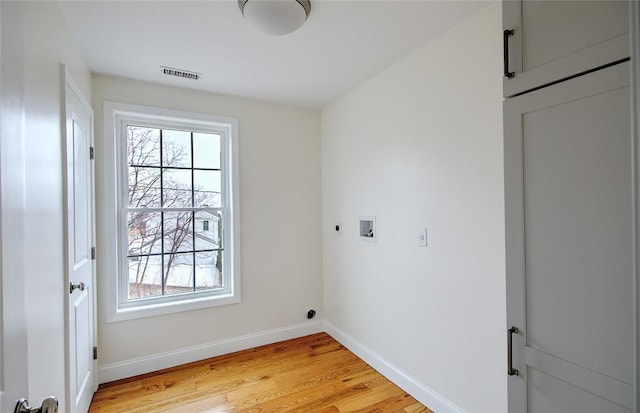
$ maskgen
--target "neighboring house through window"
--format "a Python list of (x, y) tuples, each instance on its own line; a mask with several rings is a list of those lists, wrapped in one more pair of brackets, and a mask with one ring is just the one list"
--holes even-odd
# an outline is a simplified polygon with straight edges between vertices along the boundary
[(110, 320), (114, 321), (239, 301), (239, 246), (237, 184), (237, 120), (212, 116), (105, 102), (105, 125), (106, 146), (114, 150), (114, 183), (110, 185), (117, 209), (111, 216), (115, 224), (111, 230), (118, 252), (116, 274), (110, 282)]

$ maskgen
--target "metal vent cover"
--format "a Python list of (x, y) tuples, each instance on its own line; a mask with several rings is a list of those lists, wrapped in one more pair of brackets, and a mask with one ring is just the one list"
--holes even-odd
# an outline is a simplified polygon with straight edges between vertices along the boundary
[(160, 66), (160, 72), (166, 75), (178, 77), (195, 80), (199, 80), (203, 74), (184, 70), (164, 66)]

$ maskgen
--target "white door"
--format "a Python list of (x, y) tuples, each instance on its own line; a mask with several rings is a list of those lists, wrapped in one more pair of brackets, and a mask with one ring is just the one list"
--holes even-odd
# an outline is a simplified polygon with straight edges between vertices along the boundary
[(629, 57), (629, 22), (628, 14), (629, 2), (618, 0), (547, 1), (531, 0), (503, 0), (503, 30), (513, 30), (512, 36), (505, 35), (504, 42), (509, 58), (505, 70), (514, 73), (511, 78), (505, 76), (503, 83), (504, 96), (509, 96), (581, 73), (621, 59)]
[(24, 184), (25, 170), (24, 141), (24, 108), (22, 43), (24, 39), (22, 5), (14, 2), (0, 2), (0, 294), (0, 373), (0, 413), (12, 413), (18, 399), (28, 395), (27, 329), (25, 271), (24, 231), (25, 189)]
[(93, 395), (97, 388), (95, 361), (93, 355), (93, 348), (95, 344), (94, 324), (94, 303), (95, 299), (94, 280), (94, 261), (92, 255), (92, 248), (94, 244), (93, 201), (93, 163), (90, 157), (93, 137), (93, 111), (81, 94), (70, 76), (66, 73), (65, 90), (66, 112), (66, 160), (65, 165), (66, 187), (66, 226), (65, 230), (66, 246), (66, 269), (69, 284), (68, 307), (68, 399), (70, 413), (87, 413)]
[(629, 63), (624, 63), (505, 101), (504, 105), (507, 272), (507, 326), (518, 328), (513, 333), (513, 368), (519, 373), (508, 377), (509, 413), (630, 413), (634, 405), (634, 355), (633, 252)]

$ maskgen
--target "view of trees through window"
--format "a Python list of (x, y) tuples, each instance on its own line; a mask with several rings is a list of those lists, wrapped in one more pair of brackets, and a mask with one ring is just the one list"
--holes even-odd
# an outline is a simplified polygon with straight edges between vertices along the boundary
[(128, 125), (127, 130), (128, 195), (127, 218), (128, 244), (128, 300), (214, 289), (223, 287), (222, 259), (224, 247), (223, 243), (222, 176), (220, 154), (221, 137), (216, 134)]

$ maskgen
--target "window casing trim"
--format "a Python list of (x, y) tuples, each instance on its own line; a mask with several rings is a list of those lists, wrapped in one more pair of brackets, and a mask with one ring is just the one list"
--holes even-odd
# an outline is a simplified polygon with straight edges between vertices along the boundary
[[(203, 299), (210, 296), (223, 297), (233, 295), (233, 284), (231, 275), (234, 271), (228, 259), (223, 260), (223, 274), (224, 280), (222, 289), (190, 292), (182, 294), (176, 294), (137, 299), (133, 301), (127, 300), (128, 290), (128, 283), (124, 283), (124, 274), (128, 271), (126, 258), (128, 245), (124, 241), (127, 231), (127, 213), (131, 211), (164, 211), (168, 212), (181, 210), (204, 211), (221, 211), (225, 217), (230, 215), (229, 207), (230, 183), (232, 176), (228, 173), (229, 143), (230, 128), (225, 124), (222, 128), (216, 124), (212, 124), (208, 127), (186, 121), (158, 121), (154, 118), (149, 121), (146, 116), (138, 114), (131, 116), (116, 114), (115, 118), (116, 126), (120, 134), (116, 144), (119, 164), (116, 169), (120, 188), (118, 211), (118, 228), (119, 256), (123, 258), (119, 261), (118, 292), (118, 309), (145, 307), (177, 301), (184, 301), (187, 296), (187, 300), (199, 298)], [(133, 208), (125, 205), (128, 198), (128, 165), (124, 162), (127, 158), (127, 145), (122, 138), (127, 136), (127, 128), (134, 125), (147, 128), (188, 130), (193, 132), (214, 133), (221, 136), (221, 162), (220, 169), (222, 173), (222, 207), (210, 208), (168, 208), (164, 207), (154, 208)], [(223, 245), (227, 246), (229, 241), (229, 231), (223, 231)], [(226, 247), (224, 251), (230, 251)]]
[[(113, 322), (179, 312), (240, 302), (241, 298), (240, 275), (240, 257), (238, 137), (238, 119), (207, 114), (111, 102), (104, 102), (103, 170), (104, 174), (104, 226), (103, 235), (104, 247), (100, 256), (104, 259), (103, 272), (107, 290), (106, 322)], [(215, 133), (221, 136), (221, 149), (222, 191), (223, 195), (222, 206), (214, 209), (223, 211), (228, 226), (223, 233), (223, 242), (227, 259), (223, 259), (223, 273), (226, 285), (222, 289), (185, 293), (131, 301), (127, 301), (127, 287), (124, 282), (126, 268), (127, 245), (123, 240), (126, 223), (126, 207), (119, 202), (128, 198), (126, 154), (126, 142), (118, 142), (118, 133), (126, 137), (126, 124), (166, 129), (172, 128), (185, 129), (195, 132)]]

